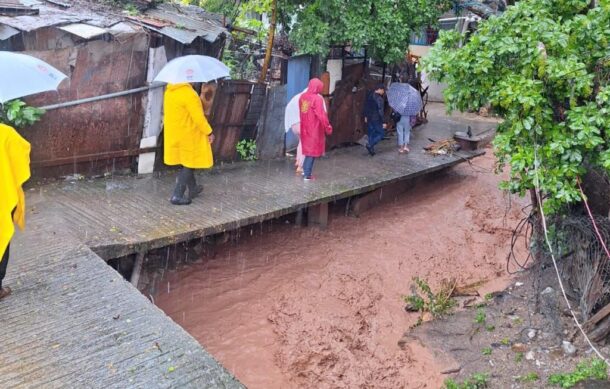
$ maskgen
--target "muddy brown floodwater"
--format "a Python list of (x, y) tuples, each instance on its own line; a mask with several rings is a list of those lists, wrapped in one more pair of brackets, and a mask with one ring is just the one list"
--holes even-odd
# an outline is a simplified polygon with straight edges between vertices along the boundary
[(465, 163), (447, 172), (430, 178), (394, 202), (377, 207), (356, 218), (334, 214), (326, 231), (286, 226), (261, 236), (243, 237), (238, 244), (221, 247), (214, 259), (206, 259), (167, 275), (160, 294), (154, 298), (159, 306), (190, 333), (249, 388), (439, 388), (444, 380), (437, 365), (424, 347), (401, 349), (396, 345), (402, 335), (417, 319), (417, 314), (405, 312), (401, 296), (410, 292), (411, 280), (415, 275), (428, 280), (434, 289), (443, 278), (456, 277), (461, 284), (488, 280), (481, 293), (503, 289), (508, 281), (505, 266), (511, 232), (522, 215), (520, 201), (509, 198), (497, 189), (500, 178), (493, 174), (494, 159), (490, 153), (476, 159), (473, 167)]

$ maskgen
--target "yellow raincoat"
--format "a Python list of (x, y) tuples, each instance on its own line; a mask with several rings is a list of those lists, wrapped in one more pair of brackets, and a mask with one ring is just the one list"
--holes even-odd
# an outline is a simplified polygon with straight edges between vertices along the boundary
[[(22, 229), (25, 227), (25, 200), (22, 186), (30, 177), (30, 144), (17, 133), (12, 127), (0, 123), (0, 260), (4, 254), (11, 239), (14, 233), (14, 222)], [(15, 209), (14, 217), (11, 217), (11, 212)]]
[(168, 165), (181, 165), (192, 169), (205, 168), (213, 167), (213, 155), (208, 137), (213, 131), (205, 116), (200, 98), (190, 84), (168, 84), (164, 96), (164, 162)]

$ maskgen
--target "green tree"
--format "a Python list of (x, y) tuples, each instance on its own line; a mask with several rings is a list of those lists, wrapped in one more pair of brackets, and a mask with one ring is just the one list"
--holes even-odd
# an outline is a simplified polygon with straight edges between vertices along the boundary
[(554, 212), (560, 211), (565, 204), (580, 201), (577, 181), (589, 168), (602, 168), (610, 172), (610, 0), (589, 1), (579, 0), (522, 0), (499, 17), (493, 17), (481, 23), (477, 32), (461, 47), (459, 46), (467, 38), (454, 32), (443, 32), (425, 63), (431, 78), (448, 83), (445, 95), (449, 110), (476, 110), (488, 104), (504, 118), (494, 142), (499, 171), (508, 164), (510, 168), (510, 179), (502, 184), (503, 188), (522, 195), (536, 186), (537, 181), (546, 198), (545, 209)]
[[(289, 30), (291, 39), (301, 53), (326, 55), (331, 45), (351, 44), (355, 48), (367, 47), (371, 55), (385, 62), (390, 63), (403, 60), (408, 47), (411, 34), (425, 27), (436, 24), (440, 15), (451, 6), (450, 0), (277, 0), (278, 13), (277, 19), (284, 29)], [(190, 3), (195, 3), (212, 12), (221, 12), (237, 22), (240, 26), (254, 29), (265, 34), (266, 30), (261, 23), (247, 17), (250, 13), (271, 14), (273, 0), (261, 0), (224, 1), (216, 0), (194, 0)]]
[(291, 30), (291, 37), (301, 52), (313, 54), (326, 54), (330, 45), (339, 45), (348, 43), (357, 48), (367, 47), (371, 55), (387, 63), (391, 63), (403, 60), (409, 44), (412, 33), (424, 27), (436, 24), (440, 15), (450, 7), (449, 0), (316, 0), (310, 1), (284, 0), (284, 9), (289, 9), (296, 18)]

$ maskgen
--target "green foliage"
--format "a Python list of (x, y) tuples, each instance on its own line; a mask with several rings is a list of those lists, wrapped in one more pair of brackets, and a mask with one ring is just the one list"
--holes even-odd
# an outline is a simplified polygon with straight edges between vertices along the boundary
[(0, 123), (4, 123), (12, 126), (16, 128), (22, 128), (33, 124), (40, 120), (45, 111), (38, 108), (27, 106), (27, 104), (21, 100), (17, 99), (18, 100), (11, 100), (0, 106)]
[(455, 382), (453, 379), (446, 379), (443, 389), (484, 389), (489, 387), (488, 378), (487, 374), (481, 373), (475, 373), (469, 378), (460, 383)]
[(286, 11), (292, 9), (292, 13), (296, 16), (296, 23), (292, 26), (291, 37), (300, 50), (305, 53), (326, 55), (329, 45), (341, 45), (349, 43), (355, 48), (368, 47), (370, 55), (390, 64), (404, 59), (408, 47), (411, 34), (426, 26), (436, 24), (440, 15), (449, 8), (450, 2), (446, 0), (429, 0), (425, 2), (414, 0), (319, 0), (310, 1), (284, 0), (280, 2)]
[(232, 79), (238, 79), (255, 80), (258, 76), (258, 71), (255, 65), (254, 60), (255, 57), (253, 52), (248, 45), (243, 45), (239, 46), (235, 44), (231, 44), (231, 46), (225, 49), (222, 59), (222, 62), (228, 66), (230, 70)]
[(491, 347), (487, 347), (482, 349), (482, 355), (488, 356), (492, 354), (492, 350), (493, 351)]
[(236, 149), (241, 159), (247, 161), (253, 161), (257, 159), (257, 149), (255, 140), (251, 139), (244, 139), (237, 143)]
[[(290, 33), (291, 39), (301, 53), (327, 55), (330, 46), (349, 44), (356, 49), (367, 47), (370, 55), (385, 62), (392, 63), (403, 60), (407, 50), (411, 34), (427, 26), (436, 24), (440, 15), (450, 7), (449, 0), (429, 0), (424, 2), (416, 0), (278, 0), (278, 19), (283, 28)], [(258, 40), (264, 40), (268, 28), (258, 19), (251, 16), (272, 12), (272, 0), (225, 1), (219, 0), (191, 0), (190, 4), (196, 4), (211, 12), (219, 12), (226, 16), (237, 25), (258, 32)]]
[(501, 340), (500, 341), (501, 344), (505, 346), (509, 346), (510, 344), (510, 339), (506, 337)]
[(139, 10), (135, 7), (135, 5), (129, 3), (124, 5), (124, 11), (130, 16), (135, 16), (139, 14)]
[(475, 323), (483, 325), (486, 321), (486, 314), (484, 309), (482, 308), (478, 308), (475, 317)]
[(411, 305), (413, 309), (422, 313), (427, 312), (431, 313), (433, 317), (437, 318), (448, 314), (455, 305), (455, 300), (451, 296), (452, 289), (448, 283), (443, 283), (440, 289), (437, 293), (434, 293), (427, 282), (418, 277), (414, 277), (413, 280), (417, 288), (411, 296), (403, 296), (403, 300), (407, 303)]
[(239, 8), (238, 1), (216, 0), (192, 0), (190, 1), (186, 0), (187, 4), (197, 5), (209, 12), (216, 13), (231, 17), (237, 14)]
[(580, 200), (576, 179), (585, 172), (587, 166), (598, 166), (610, 171), (610, 96), (610, 52), (608, 48), (610, 40), (610, 0), (600, 0), (595, 7), (589, 0), (521, 0), (499, 17), (493, 17), (479, 24), (479, 30), (460, 48), (466, 38), (455, 32), (443, 31), (424, 64), (431, 78), (448, 83), (445, 95), (449, 110), (476, 110), (489, 104), (503, 119), (494, 142), (495, 150), (498, 160), (497, 170), (501, 171), (506, 165), (510, 165), (510, 179), (502, 184), (502, 188), (521, 195), (538, 184), (547, 197), (545, 207), (548, 212), (560, 212), (563, 206)]
[(540, 378), (537, 372), (531, 372), (523, 376), (522, 375), (519, 379), (519, 381), (524, 382), (535, 382), (539, 380)]
[(486, 329), (488, 332), (492, 332), (495, 331), (495, 326), (493, 325), (488, 325), (487, 324)]
[(604, 380), (608, 380), (607, 365), (602, 359), (594, 358), (587, 361), (582, 361), (577, 364), (576, 370), (570, 373), (566, 373), (554, 374), (549, 377), (549, 383), (564, 388), (570, 388), (582, 381), (590, 379)]
[(489, 301), (493, 300), (493, 294), (491, 293), (486, 293), (484, 297), (485, 301), (489, 302)]
[(524, 353), (522, 352), (517, 352), (515, 355), (515, 362), (519, 363), (523, 361), (524, 357)]

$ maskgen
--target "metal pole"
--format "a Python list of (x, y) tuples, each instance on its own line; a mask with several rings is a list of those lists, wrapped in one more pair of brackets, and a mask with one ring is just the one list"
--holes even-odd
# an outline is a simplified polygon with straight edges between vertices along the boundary
[(79, 105), (87, 103), (94, 102), (128, 95), (142, 92), (158, 88), (164, 87), (166, 84), (156, 84), (123, 91), (93, 97), (80, 99), (72, 101), (61, 103), (38, 107), (47, 111)]

